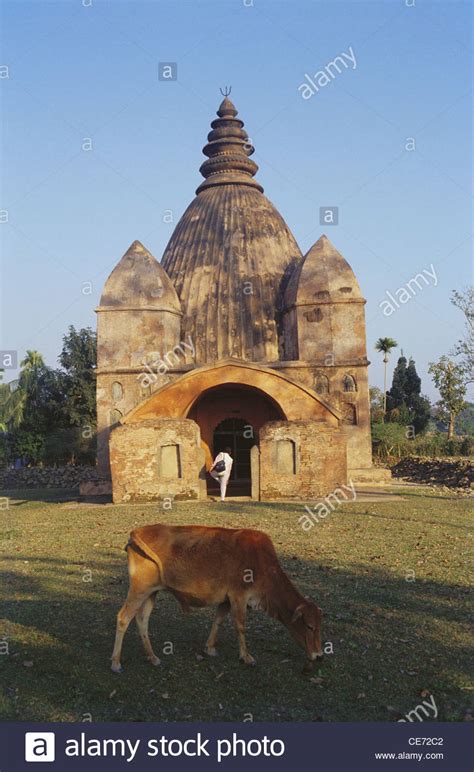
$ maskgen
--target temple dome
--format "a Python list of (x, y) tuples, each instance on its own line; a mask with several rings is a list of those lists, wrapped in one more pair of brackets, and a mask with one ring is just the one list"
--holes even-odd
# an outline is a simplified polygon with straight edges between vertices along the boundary
[(160, 264), (152, 254), (138, 241), (134, 241), (125, 253), (106, 281), (100, 301), (100, 308), (119, 308), (165, 310), (177, 313), (181, 312), (180, 303), (173, 285)]
[(338, 303), (346, 301), (354, 301), (363, 302), (362, 294), (354, 273), (351, 267), (326, 236), (322, 235), (296, 267), (289, 279), (285, 294), (284, 306), (287, 310), (294, 306), (319, 304), (324, 303)]
[(281, 303), (283, 282), (291, 267), (302, 258), (298, 245), (285, 222), (273, 205), (263, 194), (263, 188), (253, 178), (259, 167), (248, 157), (254, 152), (234, 106), (227, 97), (221, 104), (203, 152), (209, 157), (200, 168), (205, 180), (197, 190), (197, 194), (177, 225), (163, 256), (162, 265), (176, 288), (183, 310), (183, 340), (190, 334), (195, 342), (197, 364), (231, 357), (253, 361), (275, 361), (279, 359), (277, 316)]

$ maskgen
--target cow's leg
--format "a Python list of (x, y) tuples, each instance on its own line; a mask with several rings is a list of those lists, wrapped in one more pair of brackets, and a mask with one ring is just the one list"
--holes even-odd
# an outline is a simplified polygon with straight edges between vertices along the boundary
[(114, 648), (112, 655), (112, 671), (121, 673), (120, 657), (124, 635), (131, 621), (145, 602), (161, 585), (160, 573), (156, 564), (137, 553), (133, 548), (129, 547), (127, 551), (130, 586), (126, 601), (118, 613)]
[(124, 604), (118, 613), (117, 618), (116, 633), (114, 647), (112, 655), (112, 670), (118, 673), (122, 672), (122, 667), (120, 663), (120, 658), (123, 640), (125, 634), (131, 621), (134, 617), (148, 596), (140, 595), (138, 596), (130, 591)]
[(247, 649), (245, 635), (246, 609), (246, 602), (239, 599), (232, 599), (231, 602), (232, 612), (238, 634), (239, 642), (239, 653), (240, 659), (244, 661), (246, 664), (255, 665), (255, 660), (249, 653)]
[(215, 646), (218, 634), (219, 626), (230, 610), (230, 604), (228, 600), (226, 600), (218, 606), (215, 618), (211, 628), (210, 634), (205, 647), (206, 653), (210, 656), (216, 656), (217, 652)]
[(154, 653), (149, 636), (148, 629), (150, 615), (154, 607), (157, 592), (154, 592), (146, 599), (136, 614), (136, 621), (139, 632), (147, 657), (152, 664), (156, 666), (160, 664), (160, 660)]

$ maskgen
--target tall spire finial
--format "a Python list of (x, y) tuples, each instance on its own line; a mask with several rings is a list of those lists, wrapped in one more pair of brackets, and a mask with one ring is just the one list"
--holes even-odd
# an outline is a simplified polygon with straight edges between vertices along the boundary
[(254, 151), (252, 143), (243, 127), (245, 123), (237, 117), (237, 110), (228, 97), (231, 92), (231, 86), (226, 86), (221, 92), (224, 98), (219, 107), (217, 114), (218, 118), (213, 120), (211, 124), (212, 129), (208, 136), (208, 144), (203, 148), (203, 152), (208, 158), (200, 167), (200, 171), (205, 180), (196, 191), (198, 193), (212, 186), (219, 185), (238, 184), (248, 186), (263, 192), (262, 186), (253, 178), (259, 167), (249, 157)]

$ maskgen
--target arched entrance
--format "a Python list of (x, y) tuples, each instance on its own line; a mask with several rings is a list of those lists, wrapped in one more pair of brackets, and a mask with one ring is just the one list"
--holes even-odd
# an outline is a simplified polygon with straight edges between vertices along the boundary
[[(232, 447), (234, 463), (228, 489), (228, 496), (250, 495), (251, 489), (250, 450), (252, 446), (258, 444), (260, 428), (269, 421), (287, 419), (282, 411), (274, 401), (259, 389), (241, 384), (224, 384), (207, 390), (195, 401), (187, 415), (199, 425), (208, 468), (217, 454), (227, 446)], [(215, 494), (218, 489), (216, 481), (208, 477), (208, 492)]]
[[(165, 447), (169, 442), (169, 434), (173, 435), (172, 444), (181, 444), (190, 464), (185, 465), (187, 470), (194, 469), (188, 481), (183, 479), (177, 486), (188, 498), (190, 489), (200, 499), (205, 493), (205, 470), (211, 467), (214, 448), (214, 431), (223, 420), (239, 417), (253, 427), (256, 444), (270, 445), (273, 450), (277, 441), (263, 442), (263, 433), (285, 433), (285, 427), (271, 426), (271, 422), (309, 422), (322, 431), (320, 436), (325, 437), (325, 429), (338, 430), (341, 412), (314, 391), (279, 371), (259, 363), (243, 362), (233, 358), (208, 365), (198, 367), (177, 377), (160, 387), (150, 396), (130, 411), (121, 421), (121, 426), (114, 430), (118, 445), (120, 431), (132, 430), (135, 423), (137, 432), (147, 433), (152, 426), (155, 445), (161, 438)], [(257, 452), (250, 454), (255, 475), (252, 480), (251, 495), (257, 499), (261, 497), (263, 477), (267, 482), (276, 461), (271, 454), (261, 463)], [(119, 501), (124, 483), (121, 462), (115, 461), (116, 474), (115, 495)], [(193, 449), (193, 426), (200, 431), (195, 435), (205, 454)], [(278, 497), (276, 489), (267, 484), (264, 493), (267, 498)], [(154, 488), (160, 492), (169, 489), (169, 479), (165, 478)], [(127, 471), (126, 490), (132, 489), (135, 482)], [(303, 444), (307, 443), (307, 437), (302, 437)], [(137, 470), (140, 465), (135, 461)]]
[(262, 395), (278, 414), (277, 419), (284, 420), (312, 420), (326, 423), (337, 428), (341, 416), (338, 410), (313, 390), (294, 380), (281, 372), (269, 368), (261, 364), (229, 359), (210, 365), (198, 367), (165, 384), (131, 410), (122, 420), (123, 424), (164, 417), (177, 418), (192, 417), (191, 412), (201, 396), (223, 387), (247, 389), (256, 394)]

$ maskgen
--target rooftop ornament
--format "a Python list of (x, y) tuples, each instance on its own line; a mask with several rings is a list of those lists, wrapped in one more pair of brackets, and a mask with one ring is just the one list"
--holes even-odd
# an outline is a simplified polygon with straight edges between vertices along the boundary
[(254, 152), (254, 147), (245, 130), (243, 121), (237, 118), (238, 111), (228, 97), (231, 92), (231, 86), (225, 86), (220, 92), (224, 98), (217, 111), (217, 118), (212, 121), (207, 145), (203, 148), (203, 153), (207, 158), (200, 167), (200, 171), (205, 180), (199, 187), (196, 192), (200, 192), (214, 186), (234, 184), (252, 187), (263, 193), (263, 187), (253, 178), (258, 170), (257, 164), (250, 157)]

